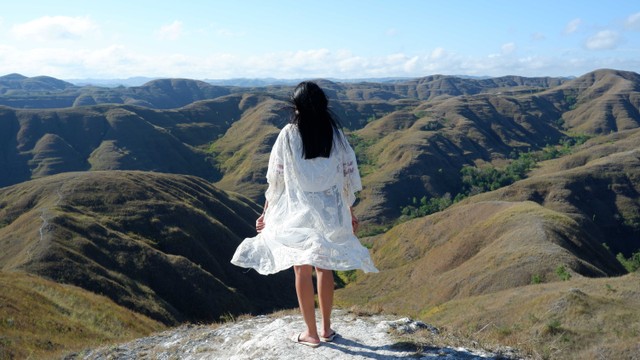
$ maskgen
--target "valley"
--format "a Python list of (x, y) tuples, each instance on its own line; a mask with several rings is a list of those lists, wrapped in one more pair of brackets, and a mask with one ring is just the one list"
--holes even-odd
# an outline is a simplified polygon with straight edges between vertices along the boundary
[[(538, 358), (628, 357), (638, 351), (638, 304), (640, 289), (637, 271), (629, 273), (628, 265), (640, 254), (640, 74), (603, 68), (573, 79), (508, 77), (481, 79), (436, 75), (415, 79), (347, 83), (319, 80), (357, 153), (364, 186), (354, 210), (363, 223), (359, 238), (371, 251), (380, 274), (338, 273), (336, 300), (339, 305), (417, 318), (479, 342), (510, 345)], [(230, 265), (229, 260), (239, 241), (255, 234), (254, 222), (261, 210), (269, 152), (279, 130), (290, 120), (289, 85), (243, 87), (212, 85), (202, 81), (183, 79), (155, 79), (141, 86), (108, 88), (75, 85), (49, 77), (30, 78), (15, 74), (0, 77), (0, 276), (8, 291), (0, 299), (1, 356), (22, 357), (20, 350), (27, 342), (37, 356), (75, 351), (92, 343), (73, 343), (64, 338), (42, 339), (42, 326), (27, 326), (32, 335), (18, 334), (14, 323), (30, 321), (9, 304), (48, 296), (49, 305), (37, 310), (57, 323), (70, 321), (61, 299), (75, 298), (96, 302), (125, 317), (140, 316), (140, 327), (125, 323), (119, 336), (108, 329), (95, 330), (105, 342), (122, 341), (183, 323), (223, 321), (239, 314), (262, 314), (296, 306), (292, 272), (265, 277)], [(511, 170), (523, 159), (536, 158), (518, 173)], [(83, 331), (85, 325), (70, 326), (69, 334)], [(42, 295), (47, 287), (66, 295)], [(510, 179), (497, 179), (509, 169)], [(480, 173), (495, 176), (488, 183)], [(434, 203), (437, 209), (417, 211)]]

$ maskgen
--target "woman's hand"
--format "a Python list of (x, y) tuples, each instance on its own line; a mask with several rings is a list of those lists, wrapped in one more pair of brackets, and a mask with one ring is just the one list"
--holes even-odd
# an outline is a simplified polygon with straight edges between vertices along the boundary
[(265, 226), (264, 219), (264, 214), (262, 214), (256, 221), (256, 231), (259, 233), (263, 230)]
[(359, 226), (359, 222), (356, 216), (354, 215), (353, 210), (354, 209), (350, 208), (352, 223), (352, 227), (354, 235), (356, 233)]
[(265, 206), (264, 204), (263, 212), (260, 217), (256, 220), (256, 231), (259, 233), (264, 229), (265, 225), (264, 218), (264, 214), (265, 214), (268, 207), (268, 201), (265, 201)]

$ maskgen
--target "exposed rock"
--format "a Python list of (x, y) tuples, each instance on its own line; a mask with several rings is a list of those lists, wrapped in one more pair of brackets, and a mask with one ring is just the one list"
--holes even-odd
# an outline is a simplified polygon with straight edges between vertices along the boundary
[(304, 324), (300, 315), (279, 315), (261, 316), (222, 325), (186, 325), (148, 337), (139, 339), (129, 343), (92, 350), (77, 354), (70, 355), (67, 359), (140, 359), (144, 358), (163, 359), (329, 359), (335, 360), (346, 359), (390, 359), (405, 358), (428, 359), (435, 357), (442, 359), (496, 359), (505, 357), (483, 350), (476, 350), (459, 347), (435, 347), (401, 338), (403, 334), (426, 329), (433, 333), (437, 333), (437, 329), (432, 326), (406, 318), (396, 319), (389, 315), (358, 316), (343, 310), (335, 310), (332, 318), (333, 327), (339, 335), (332, 343), (323, 343), (316, 349), (294, 343), (291, 339), (304, 329)]

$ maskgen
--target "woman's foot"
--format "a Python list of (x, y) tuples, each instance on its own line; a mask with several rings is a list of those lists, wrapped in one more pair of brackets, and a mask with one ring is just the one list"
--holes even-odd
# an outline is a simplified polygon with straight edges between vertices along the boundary
[(320, 344), (320, 340), (319, 338), (315, 338), (309, 335), (305, 331), (293, 336), (292, 340), (294, 341), (294, 342), (314, 348), (319, 346)]
[(330, 330), (325, 332), (321, 335), (320, 336), (320, 340), (324, 342), (329, 342), (333, 341), (337, 334), (334, 330), (330, 329)]

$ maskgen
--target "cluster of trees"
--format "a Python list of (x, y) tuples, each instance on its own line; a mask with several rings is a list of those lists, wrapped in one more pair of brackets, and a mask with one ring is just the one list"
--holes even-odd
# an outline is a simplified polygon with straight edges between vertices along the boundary
[(622, 253), (618, 253), (616, 257), (619, 262), (623, 265), (628, 272), (632, 272), (637, 271), (640, 267), (640, 251), (633, 253), (629, 258), (625, 258), (623, 254)]
[(549, 160), (569, 154), (575, 146), (582, 144), (590, 138), (586, 135), (579, 135), (563, 139), (558, 145), (548, 145), (539, 151), (519, 152), (515, 151), (510, 155), (513, 159), (505, 168), (496, 168), (491, 166), (480, 168), (469, 166), (465, 166), (460, 170), (462, 186), (460, 192), (453, 197), (448, 192), (441, 197), (434, 197), (428, 198), (424, 196), (419, 200), (414, 196), (410, 204), (402, 208), (401, 212), (404, 219), (426, 216), (443, 210), (455, 203), (469, 196), (498, 189), (525, 178), (530, 170), (534, 168), (539, 161)]

